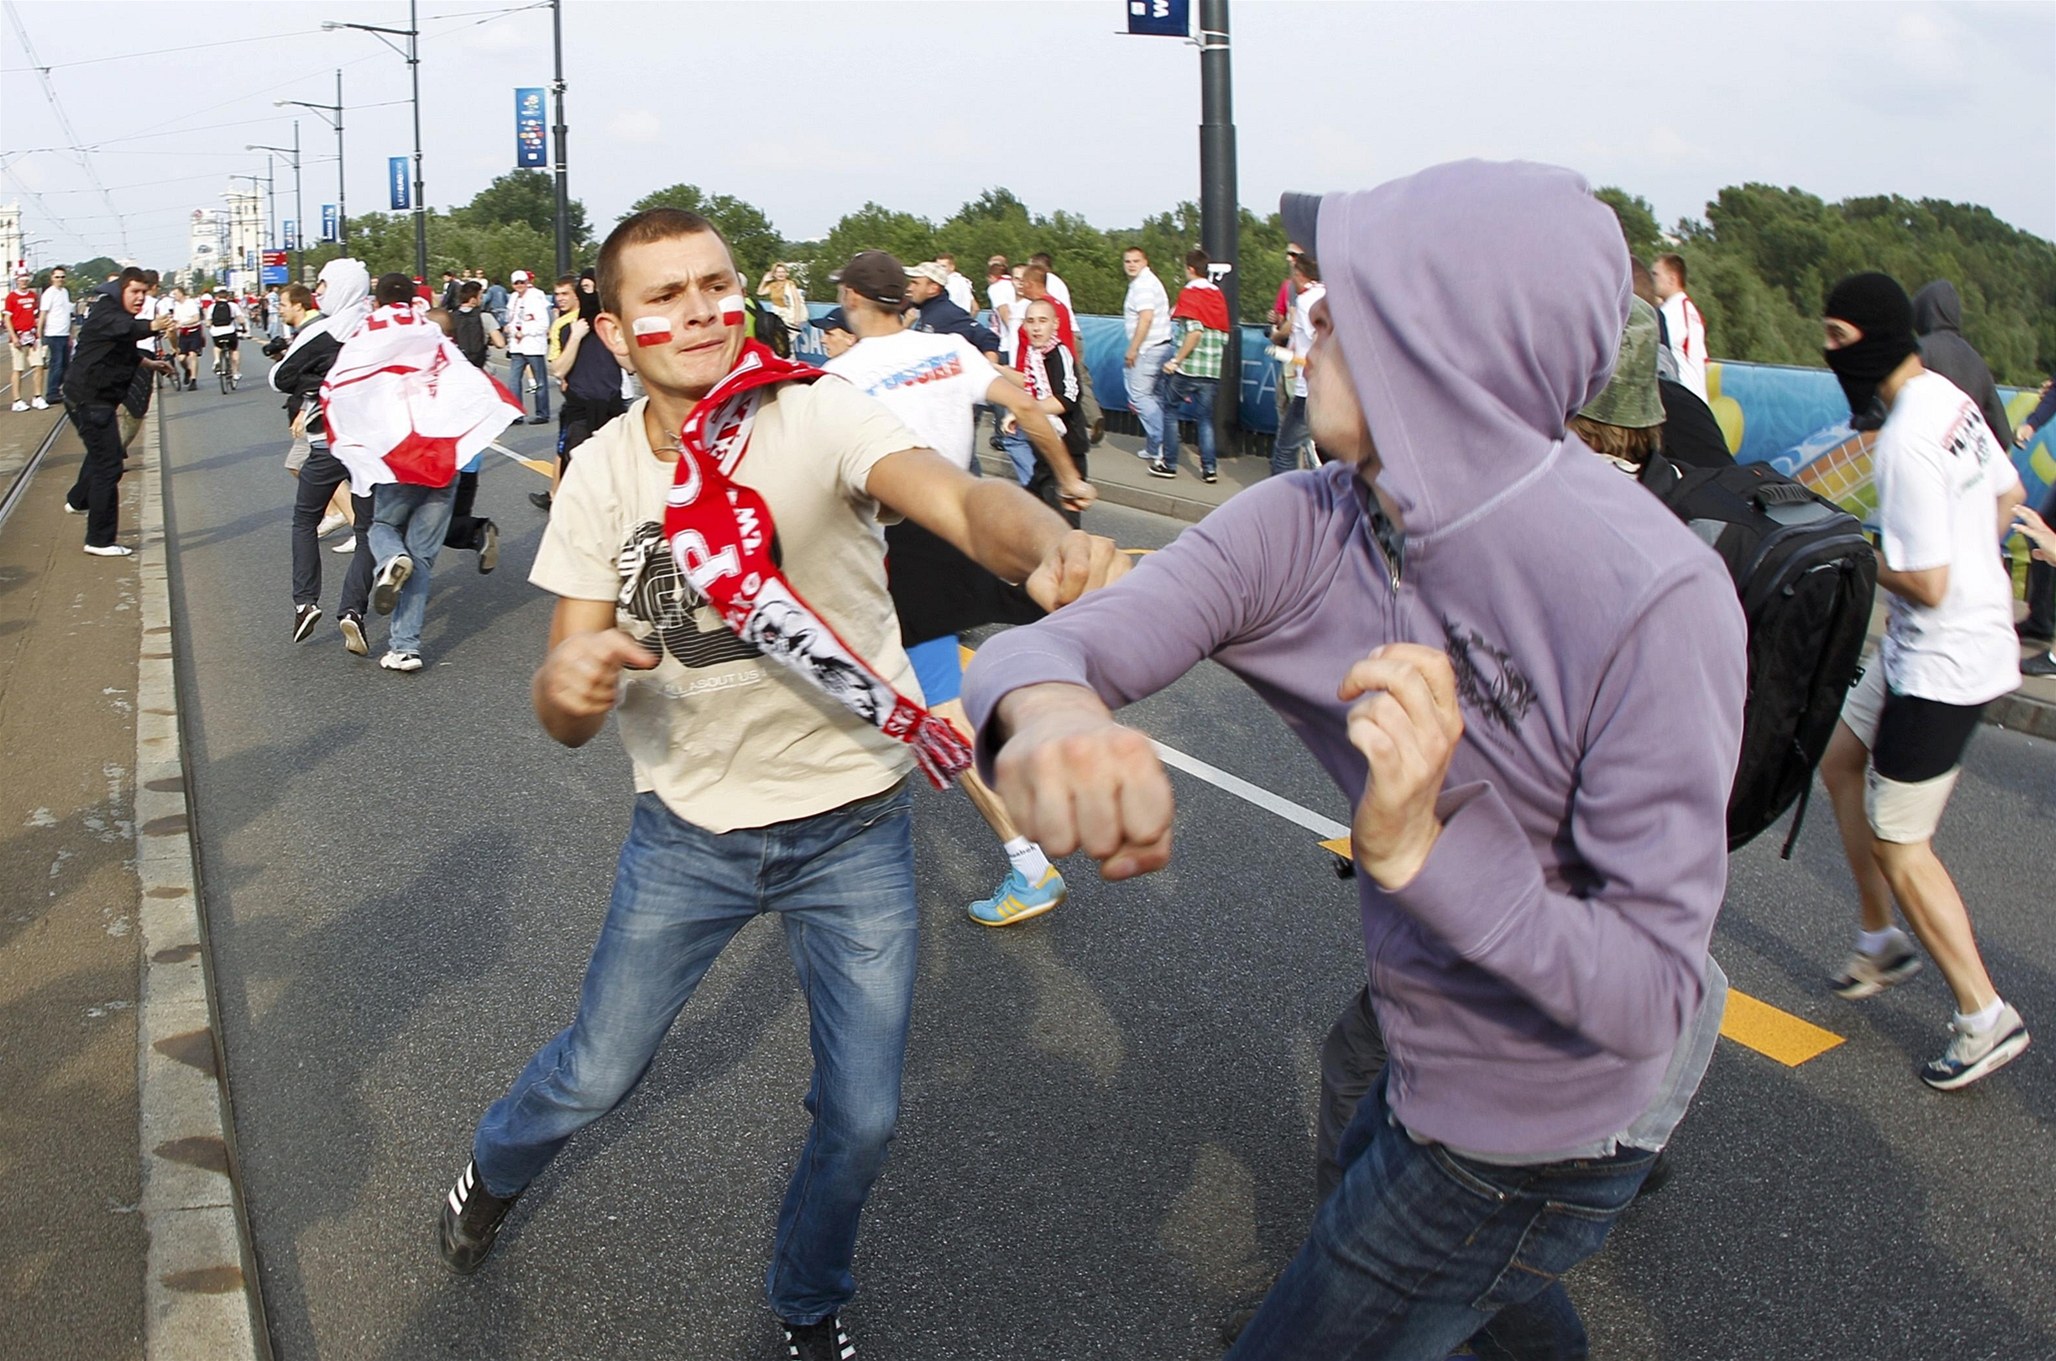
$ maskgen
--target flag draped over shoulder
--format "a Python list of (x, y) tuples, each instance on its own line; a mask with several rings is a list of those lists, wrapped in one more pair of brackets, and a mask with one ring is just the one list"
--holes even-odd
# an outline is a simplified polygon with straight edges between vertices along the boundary
[(1173, 319), (1188, 319), (1196, 321), (1207, 329), (1225, 332), (1231, 329), (1225, 296), (1219, 288), (1210, 282), (1196, 279), (1188, 281), (1182, 290), (1172, 313)]
[(379, 306), (346, 338), (319, 392), (332, 454), (350, 471), (353, 488), (363, 494), (377, 484), (392, 483), (442, 487), (476, 466), (485, 448), (524, 412), (522, 406), (500, 382), (474, 365), (412, 303)]

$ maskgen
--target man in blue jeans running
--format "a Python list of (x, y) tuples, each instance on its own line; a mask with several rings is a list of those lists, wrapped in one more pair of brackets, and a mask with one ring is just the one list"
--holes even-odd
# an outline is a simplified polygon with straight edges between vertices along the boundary
[[(1109, 591), (986, 642), (966, 675), (965, 704), (993, 783), (1022, 829), (1055, 856), (1083, 847), (1116, 880), (1169, 862), (1172, 790), (1148, 738), (1115, 722), (1108, 706), (1148, 697), (1209, 656), (1249, 682), (1286, 720), (1349, 800), (1368, 976), (1364, 998), (1390, 1058), (1337, 1142), (1338, 1179), (1301, 1246), (1229, 1353), (1231, 1361), (1441, 1361), (1469, 1339), (1479, 1357), (1583, 1358), (1586, 1338), (1560, 1276), (1600, 1247), (1676, 1125), (1711, 1056), (1725, 995), (1706, 949), (1726, 883), (1726, 800), (1737, 756), (1746, 673), (1743, 619), (1728, 574), (1714, 554), (1654, 498), (1581, 446), (1565, 421), (1604, 387), (1629, 310), (1628, 257), (1612, 214), (1574, 173), (1546, 166), (1470, 162), (1434, 168), (1368, 192), (1286, 197), (1285, 228), (1319, 257), (1330, 290), (1309, 309), (1308, 423), (1332, 463), (1270, 479), (1232, 499)], [(1343, 1044), (1371, 1027), (1345, 1014)]]
[[(813, 1071), (804, 1102), (813, 1119), (780, 1211), (765, 1288), (791, 1357), (841, 1361), (853, 1354), (839, 1314), (856, 1290), (851, 1266), (860, 1215), (895, 1129), (916, 965), (917, 917), (909, 826), (909, 747), (731, 631), (694, 582), (720, 583), (723, 557), (692, 529), (667, 530), (667, 508), (696, 507), (703, 478), (680, 450), (687, 419), (718, 382), (773, 370), (743, 341), (741, 281), (724, 238), (700, 215), (662, 207), (626, 218), (601, 247), (594, 337), (640, 377), (648, 396), (586, 441), (564, 475), (530, 579), (559, 597), (532, 699), (543, 729), (565, 746), (582, 746), (614, 711), (641, 791), (574, 1021), (541, 1049), (477, 1125), (470, 1160), (440, 1210), (439, 1243), (447, 1264), (465, 1274), (481, 1266), (510, 1207), (576, 1131), (613, 1109), (639, 1082), (668, 1029), (726, 943), (759, 913), (777, 913), (809, 1011)], [(762, 496), (780, 576), (859, 661), (901, 694), (916, 690), (885, 581), (881, 513), (916, 521), (1052, 609), (1126, 569), (1111, 542), (1077, 532), (1016, 485), (963, 472), (917, 442), (883, 405), (837, 378), (769, 384), (747, 418), (722, 402), (713, 421), (735, 483)], [(671, 552), (674, 535), (693, 564), (689, 581)]]

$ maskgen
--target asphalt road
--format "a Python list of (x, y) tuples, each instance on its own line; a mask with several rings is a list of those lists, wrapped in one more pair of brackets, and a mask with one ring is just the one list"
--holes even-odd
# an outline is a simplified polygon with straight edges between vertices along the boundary
[[(291, 644), (284, 430), (263, 390), (166, 396), (174, 603), (203, 871), (240, 1156), (279, 1358), (770, 1358), (776, 1352), (760, 1288), (778, 1196), (804, 1130), (805, 1018), (775, 926), (748, 928), (711, 973), (638, 1093), (572, 1145), (525, 1199), (484, 1272), (458, 1280), (436, 1258), (432, 1222), (481, 1110), (571, 1013), (630, 808), (628, 763), (611, 735), (566, 752), (537, 731), (526, 695), (550, 603), (524, 580), (543, 522), (524, 500), (540, 479), (505, 461), (487, 471), (480, 507), (505, 529), (501, 571), (481, 578), (466, 553), (438, 564), (420, 675), (396, 677), (344, 652), (329, 620), (307, 645)], [(922, 790), (916, 816), (924, 949), (899, 1142), (867, 1215), (850, 1318), (865, 1358), (1211, 1358), (1218, 1321), (1290, 1255), (1308, 1216), (1316, 1042), (1362, 976), (1353, 892), (1302, 828), (1181, 774), (1177, 855), (1171, 868), (1136, 884), (1105, 886), (1080, 862), (1067, 907), (1021, 930), (983, 931), (960, 914), (1004, 866), (967, 801)], [(2032, 1357), (2056, 1352), (2056, 1265), (2048, 1206), (2056, 1175), (2056, 939), (2047, 855), (2056, 838), (2056, 748), (1992, 729), (1980, 734), (1939, 843), (1971, 902), (1996, 979), (2045, 1039), (2000, 1077), (1953, 1097), (1927, 1091), (1913, 1071), (1944, 1044), (1948, 997), (1935, 973), (1865, 1005), (1838, 1002), (1820, 981), (1847, 949), (1854, 905), (1823, 801), (1789, 865), (1762, 843), (1738, 856), (1716, 950), (1738, 988), (1848, 1038), (1796, 1070), (1726, 1040), (1673, 1150), (1678, 1172), (1571, 1281), (1603, 1358)], [(1339, 820), (1340, 799), (1279, 723), (1224, 673), (1207, 666), (1130, 714), (1157, 739)], [(1175, 523), (1111, 508), (1091, 520), (1132, 547), (1160, 546)], [(540, 453), (555, 430), (522, 428), (512, 442)], [(324, 555), (331, 614), (343, 557)]]

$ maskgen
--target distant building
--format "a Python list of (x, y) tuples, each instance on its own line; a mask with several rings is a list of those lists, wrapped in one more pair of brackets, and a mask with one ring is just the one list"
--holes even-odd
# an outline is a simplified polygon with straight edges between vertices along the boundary
[(192, 276), (204, 274), (219, 277), (228, 260), (228, 219), (226, 214), (209, 209), (194, 209), (191, 216), (190, 240), (188, 268)]
[(25, 243), (21, 228), (20, 208), (17, 202), (0, 206), (0, 270), (10, 274), (15, 268), (26, 267)]

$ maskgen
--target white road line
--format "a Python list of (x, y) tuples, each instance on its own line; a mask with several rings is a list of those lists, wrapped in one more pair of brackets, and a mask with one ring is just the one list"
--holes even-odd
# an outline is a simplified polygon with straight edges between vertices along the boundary
[(1169, 746), (1152, 740), (1152, 746), (1165, 763), (1313, 832), (1323, 840), (1349, 836), (1349, 827)]

